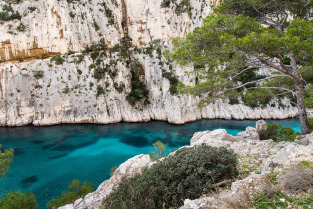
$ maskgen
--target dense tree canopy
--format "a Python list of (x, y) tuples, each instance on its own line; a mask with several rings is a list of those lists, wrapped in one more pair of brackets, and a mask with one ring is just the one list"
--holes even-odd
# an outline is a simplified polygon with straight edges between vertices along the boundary
[[(309, 17), (309, 12), (313, 6), (313, 0), (224, 0), (222, 4), (217, 8), (213, 14), (204, 19), (203, 26), (188, 34), (186, 38), (178, 38), (173, 41), (174, 51), (168, 56), (182, 65), (193, 63), (200, 82), (193, 86), (179, 86), (180, 92), (194, 94), (203, 97), (202, 104), (210, 102), (217, 98), (231, 99), (241, 96), (242, 100), (248, 100), (252, 98), (260, 104), (270, 100), (270, 96), (295, 98), (294, 103), (298, 106), (301, 125), (304, 134), (309, 133), (305, 102), (305, 89), (311, 89), (309, 84), (313, 77), (313, 22)], [(263, 68), (263, 73), (259, 70)]]

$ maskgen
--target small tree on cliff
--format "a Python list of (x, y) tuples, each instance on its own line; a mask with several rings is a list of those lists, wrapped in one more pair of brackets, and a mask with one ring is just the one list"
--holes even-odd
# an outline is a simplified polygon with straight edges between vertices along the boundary
[[(224, 0), (220, 6), (216, 8), (213, 14), (204, 19), (203, 26), (191, 33), (185, 38), (178, 38), (173, 41), (175, 51), (167, 55), (182, 65), (193, 63), (200, 82), (193, 86), (178, 85), (180, 92), (203, 96), (202, 104), (211, 102), (218, 98), (235, 98), (240, 96), (244, 99), (253, 98), (259, 102), (273, 95), (295, 97), (300, 119), (303, 134), (309, 133), (309, 129), (305, 101), (305, 89), (308, 81), (313, 79), (313, 21), (309, 18), (313, 5), (313, 0)], [(263, 74), (258, 73), (260, 68), (270, 68), (269, 73)]]
[(1, 148), (2, 146), (0, 143), (0, 177), (4, 177), (9, 169), (10, 168), (10, 164), (12, 161), (13, 160), (14, 152), (12, 148), (10, 149), (4, 149), (2, 152)]

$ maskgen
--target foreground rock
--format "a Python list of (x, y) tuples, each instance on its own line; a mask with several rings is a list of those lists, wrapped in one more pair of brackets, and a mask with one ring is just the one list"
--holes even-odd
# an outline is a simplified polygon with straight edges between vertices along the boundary
[[(195, 133), (191, 140), (190, 146), (196, 146), (204, 143), (210, 146), (219, 147), (225, 147), (235, 152), (238, 157), (240, 174), (243, 178), (232, 183), (230, 191), (222, 191), (217, 195), (205, 196), (195, 200), (185, 200), (184, 205), (180, 209), (220, 208), (224, 208), (228, 199), (242, 193), (246, 195), (251, 195), (262, 188), (260, 185), (264, 183), (266, 179), (266, 175), (270, 172), (281, 172), (296, 165), (302, 161), (306, 161), (313, 162), (313, 134), (307, 135), (309, 142), (307, 145), (287, 142), (280, 143), (276, 143), (272, 140), (266, 140), (260, 141), (257, 136), (257, 129), (249, 127), (244, 132), (240, 132), (237, 136), (232, 136), (228, 134), (226, 130), (220, 129), (212, 131), (205, 131)], [(142, 167), (152, 165), (149, 155), (139, 155), (121, 164), (112, 177), (108, 180), (102, 183), (95, 192), (89, 194), (83, 199), (79, 199), (74, 203), (60, 208), (62, 209), (69, 209), (100, 208), (103, 199), (120, 183), (122, 179), (132, 176), (140, 172)]]

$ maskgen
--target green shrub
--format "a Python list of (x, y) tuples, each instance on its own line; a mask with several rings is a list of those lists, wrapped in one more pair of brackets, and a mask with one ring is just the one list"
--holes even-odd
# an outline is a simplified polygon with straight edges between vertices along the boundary
[(142, 66), (137, 60), (130, 62), (131, 74), (132, 74), (131, 81), (131, 92), (126, 96), (126, 100), (132, 105), (135, 105), (137, 102), (144, 101), (144, 103), (148, 103), (149, 90), (147, 88), (144, 82), (143, 83), (144, 70)]
[(95, 51), (91, 53), (91, 57), (94, 61), (99, 55), (99, 51)]
[(309, 127), (312, 133), (313, 131), (313, 118), (308, 118), (309, 126)]
[(115, 44), (111, 50), (111, 52), (115, 53), (113, 52), (119, 52), (120, 50), (120, 46), (121, 45), (117, 44), (116, 45)]
[(286, 128), (288, 127), (281, 128), (281, 125), (279, 124), (267, 124), (267, 129), (260, 132), (260, 138), (261, 140), (265, 140), (272, 139), (277, 142), (282, 141), (294, 141), (297, 135), (301, 135), (300, 133), (296, 133), (290, 128)]
[(278, 139), (279, 135), (279, 131), (281, 127), (281, 125), (279, 124), (267, 124), (267, 129), (265, 130), (261, 130), (260, 135), (260, 139), (262, 140), (273, 139), (274, 141)]
[(16, 27), (17, 31), (21, 32), (25, 31), (26, 26), (24, 24), (20, 23), (17, 27), (17, 29)]
[(54, 56), (56, 57), (52, 57), (50, 60), (52, 63), (54, 61), (56, 65), (61, 65), (66, 61), (60, 56)]
[(110, 173), (110, 177), (112, 177), (113, 176), (115, 172), (118, 167), (117, 166), (113, 166), (115, 167), (112, 167)]
[(73, 180), (68, 186), (69, 191), (63, 191), (59, 199), (55, 199), (54, 196), (47, 204), (47, 206), (49, 209), (61, 207), (61, 206), (72, 203), (76, 200), (80, 198), (82, 198), (93, 190), (94, 186), (94, 184), (86, 181), (82, 183), (81, 182), (77, 180)]
[(153, 144), (153, 145), (155, 149), (155, 151), (151, 151), (148, 153), (151, 159), (151, 160), (155, 161), (163, 157), (165, 157), (169, 154), (165, 153), (166, 146), (160, 141), (158, 141)]
[(94, 21), (93, 25), (95, 29), (95, 31), (97, 31), (101, 28), (100, 27), (97, 23), (98, 22)]
[(102, 86), (98, 85), (97, 86), (97, 94), (96, 95), (97, 97), (105, 93), (105, 92)]
[(34, 76), (36, 79), (43, 78), (44, 74), (44, 72), (42, 71), (35, 71), (34, 74)]
[(76, 60), (76, 63), (81, 63), (83, 61), (84, 57), (84, 55), (80, 54), (82, 55), (79, 55), (75, 56), (79, 59)]
[(147, 208), (151, 209), (162, 208), (177, 208), (182, 205), (185, 199), (196, 199), (200, 197), (203, 192), (208, 192), (213, 189), (213, 184), (236, 177), (238, 173), (236, 168), (237, 162), (236, 156), (225, 148), (221, 148), (211, 147), (204, 144), (200, 146), (180, 149), (176, 153), (153, 165), (149, 168), (144, 168), (142, 173), (130, 178), (124, 179), (120, 184), (103, 202), (104, 208), (127, 208), (136, 209)]
[(72, 19), (73, 18), (77, 15), (71, 11), (70, 10), (69, 15)]
[(65, 87), (62, 92), (62, 93), (66, 94), (70, 92), (70, 88), (69, 87)]
[(94, 74), (94, 79), (95, 77), (98, 81), (99, 80), (103, 78), (104, 78), (105, 74), (105, 73), (107, 70), (107, 68), (101, 68), (99, 67), (95, 69)]
[(31, 190), (29, 193), (23, 193), (19, 190), (14, 192), (12, 191), (7, 194), (6, 197), (0, 199), (0, 209), (22, 209), (20, 208), (27, 209), (31, 209), (36, 208), (38, 204), (35, 196)]
[(31, 6), (27, 8), (32, 12), (36, 10), (38, 8), (34, 6)]

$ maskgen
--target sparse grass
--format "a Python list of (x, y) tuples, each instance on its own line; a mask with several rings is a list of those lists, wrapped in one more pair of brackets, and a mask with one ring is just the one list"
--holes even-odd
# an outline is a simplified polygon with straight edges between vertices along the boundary
[(290, 197), (280, 191), (277, 191), (274, 195), (274, 197), (270, 197), (266, 192), (259, 193), (254, 196), (253, 199), (254, 207), (257, 209), (279, 208), (311, 208), (313, 204), (313, 194), (300, 197)]

